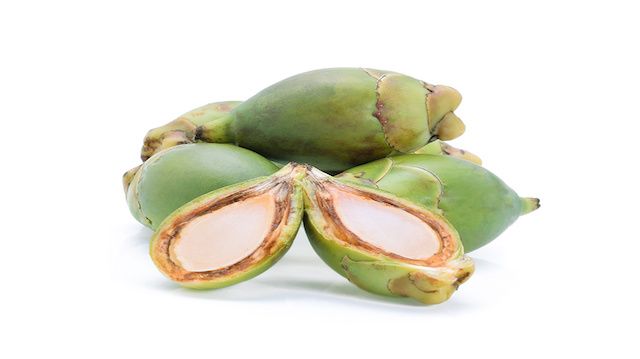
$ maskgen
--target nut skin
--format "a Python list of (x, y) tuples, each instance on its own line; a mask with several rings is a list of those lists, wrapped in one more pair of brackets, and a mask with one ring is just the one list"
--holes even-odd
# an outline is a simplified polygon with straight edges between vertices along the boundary
[[(228, 144), (196, 143), (172, 147), (156, 154), (148, 160), (136, 171), (127, 189), (127, 200), (131, 213), (142, 224), (153, 229), (157, 228), (161, 221), (180, 206), (199, 196), (225, 186), (231, 185), (254, 178), (272, 174), (278, 170), (277, 166), (265, 158), (249, 150)], [(125, 175), (125, 179), (132, 172), (128, 171)]]
[(163, 274), (183, 287), (202, 290), (227, 287), (250, 279), (264, 272), (276, 263), (287, 252), (294, 240), (302, 222), (303, 210), (303, 197), (301, 188), (297, 185), (292, 186), (292, 191), (290, 195), (291, 207), (286, 223), (279, 234), (274, 245), (269, 248), (269, 253), (248, 267), (232, 271), (225, 271), (224, 275), (208, 279), (178, 280), (171, 275), (167, 268), (172, 265), (169, 258), (161, 251), (160, 240), (165, 232), (174, 230), (175, 222), (180, 220), (181, 216), (200, 207), (207, 202), (212, 202), (252, 186), (260, 185), (279, 177), (289, 176), (293, 178), (293, 184), (297, 183), (297, 179), (303, 175), (304, 171), (299, 165), (288, 165), (272, 175), (256, 178), (219, 189), (203, 195), (189, 202), (172, 213), (162, 222), (152, 238), (150, 244), (150, 255), (154, 263)]
[(333, 68), (313, 71), (294, 76), (272, 85), (236, 107), (231, 112), (201, 125), (196, 131), (195, 140), (210, 142), (227, 142), (251, 149), (275, 161), (307, 163), (324, 171), (335, 173), (366, 162), (385, 157), (394, 152), (410, 153), (438, 137), (455, 138), (464, 132), (464, 125), (453, 113), (462, 98), (458, 92), (447, 86), (434, 86), (407, 76), (393, 72), (358, 68)]
[[(437, 304), (445, 301), (474, 273), (474, 264), (464, 253), (463, 247), (455, 230), (445, 219), (437, 214), (431, 214), (447, 227), (455, 244), (456, 249), (443, 265), (430, 267), (406, 263), (382, 254), (362, 250), (334, 238), (323, 224), (322, 213), (315, 209), (313, 198), (316, 187), (305, 178), (303, 182), (305, 205), (304, 227), (312, 247), (325, 263), (335, 271), (363, 290), (384, 296), (409, 297), (425, 304)], [(348, 185), (363, 191), (387, 198), (409, 208), (414, 208), (423, 211), (428, 211), (410, 202), (378, 190), (349, 183)]]
[(470, 252), (491, 242), (521, 215), (531, 212), (539, 207), (539, 200), (534, 198), (521, 198), (499, 178), (486, 169), (470, 162), (449, 156), (414, 154), (386, 158), (353, 168), (337, 176), (342, 180), (353, 182), (383, 190), (409, 200), (441, 214), (457, 229), (466, 251)]

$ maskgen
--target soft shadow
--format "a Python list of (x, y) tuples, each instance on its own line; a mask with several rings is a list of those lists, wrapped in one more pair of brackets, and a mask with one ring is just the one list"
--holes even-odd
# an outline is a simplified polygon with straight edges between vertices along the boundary
[(228, 287), (209, 290), (204, 290), (192, 289), (181, 287), (174, 283), (168, 282), (163, 283), (154, 283), (154, 287), (167, 291), (172, 292), (177, 295), (189, 297), (203, 300), (226, 301), (231, 301), (236, 302), (241, 301), (252, 302), (281, 301), (288, 298), (282, 294), (282, 290), (275, 289), (265, 290), (255, 283), (245, 282)]
[(263, 281), (264, 285), (290, 290), (302, 290), (307, 293), (312, 294), (315, 298), (319, 295), (329, 297), (336, 297), (347, 298), (357, 300), (363, 300), (381, 303), (391, 303), (414, 304), (406, 301), (406, 298), (388, 297), (376, 295), (363, 290), (345, 280), (340, 282), (334, 281), (312, 280), (286, 279), (272, 279)]
[(399, 307), (425, 307), (425, 305), (408, 298), (396, 297), (390, 297), (373, 294), (365, 291), (345, 280), (338, 281), (285, 279), (270, 279), (261, 281), (264, 285), (291, 291), (298, 291), (302, 290), (305, 296), (332, 301), (338, 299), (341, 301), (347, 300), (352, 303), (357, 303), (358, 305), (367, 304), (372, 306)]
[(310, 256), (296, 256), (296, 254), (287, 254), (287, 256), (280, 260), (277, 264), (279, 266), (311, 266), (315, 267), (324, 266), (325, 264), (320, 260), (316, 257)]
[(476, 270), (496, 270), (501, 268), (502, 266), (498, 263), (492, 262), (485, 259), (477, 258), (473, 256), (470, 256), (472, 259), (475, 265)]
[(209, 290), (197, 290), (180, 287), (170, 282), (154, 283), (154, 286), (165, 291), (170, 291), (177, 295), (200, 299), (217, 301), (276, 302), (296, 300), (306, 301), (313, 300), (320, 300), (334, 303), (335, 305), (365, 307), (377, 310), (381, 309), (397, 311), (397, 312), (415, 314), (418, 307), (419, 313), (437, 311), (438, 313), (459, 312), (470, 309), (470, 305), (456, 299), (455, 295), (447, 302), (437, 305), (426, 305), (409, 298), (379, 296), (365, 291), (346, 281), (342, 282), (315, 280), (275, 279), (263, 279), (258, 281), (242, 283), (231, 287)]
[(127, 241), (131, 247), (138, 247), (143, 246), (148, 247), (150, 239), (154, 232), (148, 228), (143, 226), (139, 226), (136, 230), (132, 231), (127, 237)]

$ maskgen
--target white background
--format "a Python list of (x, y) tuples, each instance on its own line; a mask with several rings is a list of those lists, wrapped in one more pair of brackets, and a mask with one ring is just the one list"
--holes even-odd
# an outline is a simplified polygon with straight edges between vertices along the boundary
[[(638, 168), (639, 99), (638, 10), (621, 2), (509, 2), (479, 1), (464, 3), (442, 1), (290, 2), (165, 2), (14, 1), (0, 4), (0, 82), (2, 243), (0, 313), (0, 357), (128, 358), (339, 357), (531, 357), (576, 356), (638, 357), (638, 263), (640, 202)], [(212, 101), (245, 99), (276, 80), (307, 70), (338, 66), (371, 67), (397, 71), (434, 83), (449, 84), (465, 96), (457, 114), (467, 123), (467, 133), (452, 144), (480, 154), (485, 165), (523, 195), (541, 197), (542, 209), (519, 220), (494, 243), (471, 254), (477, 264), (477, 273), (445, 304), (426, 307), (367, 294), (350, 285), (318, 260), (302, 234), (286, 257), (263, 276), (230, 288), (203, 293), (180, 289), (159, 274), (147, 255), (149, 233), (128, 214), (120, 182), (123, 171), (136, 165), (144, 132), (193, 108)]]

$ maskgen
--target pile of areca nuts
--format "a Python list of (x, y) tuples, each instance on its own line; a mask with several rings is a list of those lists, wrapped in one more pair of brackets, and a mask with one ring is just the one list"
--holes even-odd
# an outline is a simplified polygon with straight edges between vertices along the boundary
[(152, 261), (166, 277), (188, 288), (210, 289), (224, 287), (250, 279), (268, 269), (284, 255), (292, 243), (302, 223), (314, 250), (332, 269), (363, 290), (382, 295), (409, 297), (429, 305), (446, 301), (474, 272), (474, 263), (465, 253), (488, 244), (519, 217), (540, 207), (537, 198), (522, 198), (491, 172), (482, 167), (479, 157), (443, 142), (460, 136), (466, 127), (454, 113), (462, 98), (454, 88), (431, 84), (394, 72), (357, 68), (333, 68), (307, 72), (282, 80), (243, 102), (217, 102), (192, 110), (171, 122), (147, 132), (142, 150), (142, 164), (125, 173), (123, 180), (129, 209), (139, 222), (155, 231), (150, 244)]

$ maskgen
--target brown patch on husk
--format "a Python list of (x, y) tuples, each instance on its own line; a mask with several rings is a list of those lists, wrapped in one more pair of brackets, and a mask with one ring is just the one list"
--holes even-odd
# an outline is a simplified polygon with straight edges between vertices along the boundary
[(383, 110), (385, 105), (381, 98), (380, 92), (380, 88), (381, 84), (384, 79), (389, 73), (368, 69), (363, 68), (361, 69), (371, 77), (376, 80), (376, 84), (375, 93), (376, 99), (375, 106), (376, 110), (371, 114), (376, 118), (380, 124), (382, 128), (384, 138), (386, 143), (390, 148), (394, 150), (398, 150), (391, 142), (387, 134), (389, 132), (392, 125), (387, 117), (383, 114)]

